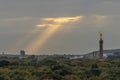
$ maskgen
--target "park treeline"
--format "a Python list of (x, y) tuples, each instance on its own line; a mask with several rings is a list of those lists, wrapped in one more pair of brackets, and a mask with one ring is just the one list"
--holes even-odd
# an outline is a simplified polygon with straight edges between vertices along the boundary
[(14, 58), (0, 59), (0, 80), (120, 80), (120, 60), (105, 60), (99, 61), (101, 60), (84, 59), (67, 59), (65, 58), (61, 59), (53, 57), (49, 57), (45, 58), (38, 58), (32, 59), (28, 58), (24, 59)]

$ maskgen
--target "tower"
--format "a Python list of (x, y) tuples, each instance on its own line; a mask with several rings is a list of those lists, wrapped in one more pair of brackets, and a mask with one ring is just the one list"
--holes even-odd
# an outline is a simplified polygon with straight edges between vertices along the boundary
[(26, 51), (22, 50), (20, 52), (20, 58), (26, 58), (25, 52)]
[(99, 58), (102, 59), (103, 57), (103, 34), (101, 33), (99, 33), (100, 38), (99, 43)]
[(25, 56), (25, 51), (23, 50), (21, 50), (20, 53), (21, 56)]

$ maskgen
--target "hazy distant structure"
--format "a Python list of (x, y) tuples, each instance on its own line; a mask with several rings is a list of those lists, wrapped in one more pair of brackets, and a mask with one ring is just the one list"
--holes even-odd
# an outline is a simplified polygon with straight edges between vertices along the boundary
[(23, 50), (21, 50), (20, 53), (21, 56), (25, 56), (25, 51)]
[(103, 59), (103, 35), (100, 31), (99, 36), (100, 36), (99, 45), (99, 58), (102, 59)]
[(20, 58), (26, 58), (25, 52), (26, 51), (22, 50), (20, 52)]

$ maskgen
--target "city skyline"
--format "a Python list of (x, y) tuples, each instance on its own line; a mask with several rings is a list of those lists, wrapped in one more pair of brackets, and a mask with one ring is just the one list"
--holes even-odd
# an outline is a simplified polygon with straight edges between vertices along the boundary
[(120, 31), (119, 33), (120, 26), (119, 28), (120, 22), (120, 1), (118, 0), (73, 0), (42, 0), (1, 0), (0, 3), (0, 52), (6, 52), (15, 53), (21, 51), (19, 50), (24, 50), (28, 53), (33, 54), (60, 54), (58, 53), (67, 54), (65, 53), (72, 54), (82, 54), (90, 52), (99, 50), (99, 38), (98, 34), (99, 32), (103, 32), (104, 36), (103, 37), (105, 43), (104, 44), (104, 49), (120, 49)]

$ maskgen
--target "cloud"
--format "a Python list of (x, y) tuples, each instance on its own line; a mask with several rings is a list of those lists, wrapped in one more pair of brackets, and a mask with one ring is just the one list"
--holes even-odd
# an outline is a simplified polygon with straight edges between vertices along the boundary
[[(72, 22), (76, 22), (80, 21), (83, 17), (84, 16), (77, 16), (73, 17), (65, 17), (51, 18), (44, 18), (41, 20), (45, 23), (36, 25), (38, 27), (52, 27), (58, 25), (60, 26), (64, 24)], [(47, 22), (47, 23), (46, 24), (46, 22)]]
[(0, 18), (0, 25), (6, 26), (10, 27), (8, 26), (19, 25), (33, 25), (37, 19), (38, 18), (30, 17), (14, 17), (12, 18)]
[(99, 20), (103, 20), (107, 19), (107, 16), (97, 15), (92, 16), (96, 18)]
[(83, 21), (82, 21), (84, 26), (87, 27), (96, 28), (101, 29), (99, 28), (107, 27), (107, 25), (109, 22), (109, 16), (101, 15), (88, 15), (90, 16), (85, 16)]
[(51, 27), (55, 25), (52, 24), (42, 24), (38, 25), (35, 26), (39, 27)]
[(45, 18), (42, 20), (48, 21), (52, 21), (58, 23), (63, 23), (74, 22), (80, 20), (80, 18), (84, 17), (82, 16), (78, 16), (74, 17), (65, 17), (53, 18)]
[(16, 18), (11, 18), (1, 19), (1, 21), (6, 22), (12, 22), (21, 21), (30, 20), (34, 18), (28, 17), (18, 17)]
[(106, 27), (106, 26), (108, 23), (108, 17), (106, 16), (99, 15), (96, 15), (92, 16), (93, 18), (92, 22), (93, 20), (93, 25), (95, 25), (95, 26), (100, 28), (105, 27)]

